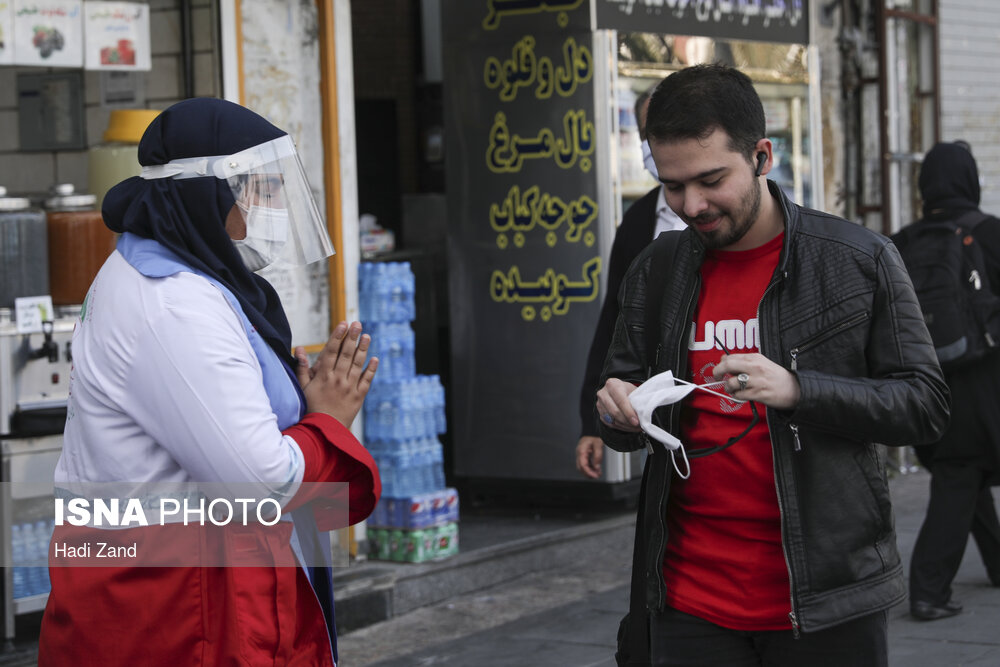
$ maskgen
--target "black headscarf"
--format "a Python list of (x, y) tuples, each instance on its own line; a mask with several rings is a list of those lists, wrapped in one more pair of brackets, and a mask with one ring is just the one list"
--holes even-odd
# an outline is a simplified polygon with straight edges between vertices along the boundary
[[(129, 232), (141, 237), (155, 240), (172, 251), (188, 265), (219, 281), (234, 294), (252, 325), (282, 360), (294, 369), (294, 358), (290, 355), (291, 337), (290, 326), (277, 294), (268, 282), (247, 269), (225, 229), (225, 220), (235, 202), (227, 182), (211, 176), (186, 179), (163, 178), (147, 180), (137, 177), (126, 179), (109, 190), (103, 202), (102, 213), (106, 225), (116, 233)], [(147, 128), (138, 146), (138, 162), (144, 166), (165, 164), (175, 159), (233, 154), (287, 134), (257, 114), (239, 105), (216, 98), (195, 98), (176, 103), (158, 115)]]
[(929, 150), (924, 159), (919, 174), (919, 187), (923, 203), (923, 217), (955, 217), (951, 214), (978, 208), (980, 201), (980, 189), (977, 165), (971, 153), (965, 145), (957, 143), (938, 143)]

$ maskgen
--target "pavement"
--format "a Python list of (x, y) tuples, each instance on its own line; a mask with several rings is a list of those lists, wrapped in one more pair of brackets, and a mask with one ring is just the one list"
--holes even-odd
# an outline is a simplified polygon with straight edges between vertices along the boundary
[[(343, 623), (339, 642), (341, 667), (399, 667), (422, 666), (487, 667), (546, 665), (584, 667), (612, 667), (618, 621), (627, 608), (634, 512), (625, 510), (605, 514), (536, 510), (513, 512), (462, 511), (460, 555), (438, 563), (402, 564), (368, 561), (335, 574), (338, 590), (338, 620)], [(953, 586), (955, 599), (965, 604), (962, 615), (929, 623), (913, 620), (905, 603), (890, 610), (890, 667), (1000, 666), (1000, 589), (991, 587), (977, 550), (971, 542)], [(906, 566), (926, 508), (929, 477), (924, 471), (893, 475), (890, 480), (900, 550)], [(20, 667), (34, 664), (38, 620), (30, 616), (19, 618), (16, 645), (0, 653), (0, 667)]]
[[(574, 566), (528, 572), (514, 580), (453, 598), (340, 636), (341, 667), (406, 667), (417, 666), (492, 667), (538, 665), (589, 667), (613, 667), (617, 623), (627, 609), (631, 544), (601, 545), (581, 555)], [(1000, 588), (991, 587), (977, 550), (971, 540), (954, 585), (954, 598), (965, 605), (962, 615), (925, 623), (911, 618), (906, 602), (889, 611), (890, 667), (997, 667), (1000, 663)], [(890, 480), (900, 552), (907, 567), (926, 508), (930, 477), (925, 471), (912, 471), (907, 474), (894, 474)]]

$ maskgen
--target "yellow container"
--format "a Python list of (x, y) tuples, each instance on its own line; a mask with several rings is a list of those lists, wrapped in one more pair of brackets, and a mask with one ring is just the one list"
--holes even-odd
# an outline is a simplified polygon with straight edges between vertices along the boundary
[(100, 210), (104, 196), (109, 189), (126, 178), (138, 175), (141, 170), (137, 156), (137, 146), (148, 125), (161, 112), (157, 110), (139, 109), (111, 110), (107, 129), (103, 136), (104, 143), (91, 147), (89, 151), (88, 190), (97, 196), (97, 209)]

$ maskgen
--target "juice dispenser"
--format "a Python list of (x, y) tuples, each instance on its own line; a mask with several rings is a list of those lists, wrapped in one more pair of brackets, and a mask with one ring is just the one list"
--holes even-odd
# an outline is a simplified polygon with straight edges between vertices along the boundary
[(96, 208), (100, 210), (106, 192), (113, 186), (129, 177), (138, 175), (141, 169), (137, 155), (137, 147), (142, 135), (149, 124), (160, 112), (156, 110), (142, 109), (111, 110), (108, 126), (103, 136), (104, 143), (90, 148), (88, 159), (88, 190), (97, 197)]
[(6, 188), (0, 186), (0, 308), (13, 308), (15, 299), (20, 297), (45, 295), (49, 293), (49, 282), (47, 236), (45, 213), (32, 207), (29, 198), (7, 196)]
[(45, 202), (48, 224), (49, 283), (53, 304), (57, 306), (81, 304), (93, 279), (114, 248), (115, 236), (104, 224), (101, 214), (96, 208), (96, 196), (92, 194), (76, 194), (72, 184), (64, 184), (53, 187), (53, 195)]

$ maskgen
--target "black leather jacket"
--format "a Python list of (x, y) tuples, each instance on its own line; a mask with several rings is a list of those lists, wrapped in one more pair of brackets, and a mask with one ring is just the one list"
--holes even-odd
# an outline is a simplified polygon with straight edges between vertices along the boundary
[[(908, 276), (897, 250), (886, 238), (848, 221), (794, 205), (769, 181), (770, 194), (779, 202), (786, 223), (784, 244), (777, 269), (758, 306), (761, 354), (796, 373), (801, 390), (800, 404), (792, 411), (767, 409), (785, 557), (791, 578), (791, 628), (814, 631), (890, 607), (904, 598), (905, 590), (883, 460), (876, 443), (900, 446), (932, 442), (940, 436), (948, 421), (948, 392)], [(621, 309), (603, 375), (638, 383), (646, 379), (649, 365), (655, 373), (670, 369), (679, 377), (688, 377), (687, 350), (705, 248), (690, 229), (679, 233), (676, 261), (669, 271), (661, 309), (658, 359), (649, 364), (643, 331), (646, 280), (655, 245), (648, 247), (631, 266), (620, 293)], [(655, 441), (646, 468), (645, 492), (640, 511), (646, 546), (644, 575), (647, 609), (662, 610), (666, 591), (661, 568), (667, 537), (665, 518), (672, 467), (668, 452)], [(616, 451), (631, 451), (646, 445), (645, 436), (621, 432), (601, 424), (601, 438)], [(679, 404), (661, 408), (657, 416), (668, 432), (679, 434)]]

